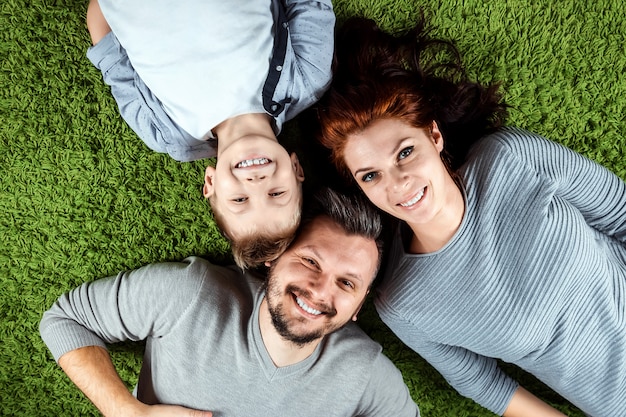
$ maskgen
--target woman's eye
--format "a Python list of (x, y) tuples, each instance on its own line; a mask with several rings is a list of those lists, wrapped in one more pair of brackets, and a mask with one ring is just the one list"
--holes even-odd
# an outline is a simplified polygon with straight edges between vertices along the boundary
[(248, 199), (248, 197), (238, 197), (240, 198), (235, 198), (230, 201), (232, 201), (236, 203), (243, 203), (247, 201)]
[(367, 173), (361, 177), (361, 181), (364, 182), (369, 182), (373, 181), (376, 177), (376, 173), (374, 172), (369, 172), (371, 173)]
[(399, 160), (404, 159), (409, 156), (412, 152), (414, 148), (415, 147), (411, 146), (403, 149), (399, 152), (398, 157)]
[(281, 192), (275, 192), (269, 193), (269, 196), (272, 197), (278, 197), (284, 194), (286, 192), (282, 191), (279, 191)]

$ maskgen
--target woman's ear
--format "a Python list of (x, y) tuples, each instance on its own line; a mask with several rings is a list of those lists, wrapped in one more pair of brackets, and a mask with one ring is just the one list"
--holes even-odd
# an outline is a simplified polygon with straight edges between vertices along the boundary
[(432, 121), (432, 125), (430, 128), (430, 132), (431, 138), (437, 150), (441, 153), (443, 149), (444, 144), (444, 140), (441, 131), (440, 131), (436, 121)]
[(205, 198), (210, 198), (214, 193), (214, 176), (216, 171), (214, 167), (210, 166), (206, 167), (204, 179), (203, 194)]

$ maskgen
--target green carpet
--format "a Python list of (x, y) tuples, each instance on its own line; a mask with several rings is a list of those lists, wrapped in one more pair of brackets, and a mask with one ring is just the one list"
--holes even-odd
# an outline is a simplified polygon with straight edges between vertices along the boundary
[[(41, 315), (61, 293), (83, 282), (155, 261), (176, 260), (195, 253), (223, 263), (229, 260), (228, 247), (213, 225), (208, 207), (200, 193), (204, 162), (182, 164), (147, 149), (121, 121), (113, 99), (98, 73), (83, 55), (90, 41), (83, 22), (87, 1), (56, 0), (2, 0), (0, 7), (0, 369), (0, 416), (71, 416), (98, 415), (96, 411), (56, 366), (39, 336), (38, 325)], [(464, 0), (336, 0), (335, 7), (340, 21), (353, 14), (375, 18), (386, 29), (396, 31), (407, 28), (421, 5), (440, 35), (456, 40), (473, 76), (483, 81), (503, 80), (507, 101), (513, 105), (511, 123), (557, 140), (600, 162), (626, 179), (626, 120), (624, 108), (626, 101), (626, 22), (622, 0)], [(390, 334), (380, 323), (369, 305), (361, 325), (384, 345), (385, 351), (401, 369), (424, 416), (486, 416), (493, 415), (457, 394), (431, 368)], [(114, 359), (124, 379), (132, 386), (139, 362), (138, 347), (114, 348)], [(559, 397), (515, 369), (510, 369), (527, 387), (572, 416), (583, 416)], [(287, 134), (295, 130), (293, 123), (287, 125)]]

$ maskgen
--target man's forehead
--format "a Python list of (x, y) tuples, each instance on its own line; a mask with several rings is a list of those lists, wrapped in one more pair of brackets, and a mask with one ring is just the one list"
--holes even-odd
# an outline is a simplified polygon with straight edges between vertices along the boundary
[(313, 237), (316, 238), (320, 238), (325, 235), (330, 235), (338, 237), (347, 236), (347, 234), (343, 226), (333, 220), (325, 215), (318, 215), (310, 221), (307, 225), (303, 227), (299, 236), (307, 238)]
[(368, 266), (368, 263), (362, 264), (365, 259), (370, 260), (376, 266), (378, 259), (378, 251), (375, 240), (367, 237), (353, 234), (348, 234), (342, 226), (325, 216), (318, 216), (309, 223), (302, 231), (297, 239), (292, 245), (293, 248), (309, 251), (319, 257), (332, 256), (338, 258), (342, 258), (347, 268), (350, 265), (356, 265), (354, 269), (361, 269)]

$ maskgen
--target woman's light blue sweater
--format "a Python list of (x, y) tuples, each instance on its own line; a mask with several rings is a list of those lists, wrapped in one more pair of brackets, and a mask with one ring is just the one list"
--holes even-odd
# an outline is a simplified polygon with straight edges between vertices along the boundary
[(378, 291), (376, 306), (384, 322), (409, 346), (431, 363), (459, 392), (498, 414), (504, 412), (518, 384), (498, 369), (496, 358), (516, 365), (533, 374), (589, 415), (600, 417), (626, 416), (626, 183), (605, 168), (558, 144), (521, 130), (506, 129), (481, 140), (472, 150), (467, 162), (460, 171), (465, 187), (466, 209), (461, 226), (451, 241), (438, 252), (419, 255), (405, 252), (411, 231), (404, 224), (396, 235), (387, 271)]

